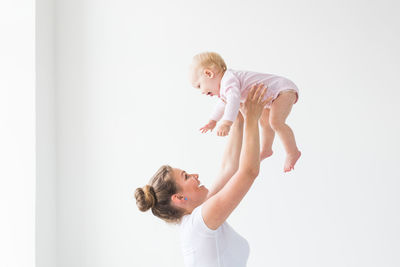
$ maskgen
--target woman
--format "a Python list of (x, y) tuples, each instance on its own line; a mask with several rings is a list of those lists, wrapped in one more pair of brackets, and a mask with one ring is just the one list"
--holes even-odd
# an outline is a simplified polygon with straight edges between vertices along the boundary
[(244, 117), (239, 113), (238, 117), (233, 126), (223, 158), (222, 168), (216, 183), (210, 191), (205, 187), (200, 185), (199, 174), (189, 174), (180, 169), (167, 166), (162, 166), (147, 185), (143, 188), (136, 189), (135, 194), (137, 205), (142, 212), (151, 208), (154, 215), (168, 222), (180, 224), (180, 228), (185, 267), (199, 266), (204, 267), (219, 266), (240, 267), (245, 266), (248, 258), (249, 248), (247, 241), (235, 232), (226, 221), (229, 216), (238, 205), (250, 188), (259, 172), (260, 161), (259, 156), (260, 150), (258, 121), (266, 104), (270, 100), (262, 101), (266, 91), (263, 85), (256, 85), (251, 88), (241, 111)]

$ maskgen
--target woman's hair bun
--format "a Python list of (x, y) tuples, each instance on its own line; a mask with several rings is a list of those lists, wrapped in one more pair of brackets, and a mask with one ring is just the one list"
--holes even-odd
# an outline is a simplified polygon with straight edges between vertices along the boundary
[(153, 187), (149, 185), (144, 186), (146, 187), (136, 189), (135, 192), (136, 203), (139, 209), (140, 210), (144, 212), (151, 208), (155, 206), (156, 202), (156, 197), (155, 192)]

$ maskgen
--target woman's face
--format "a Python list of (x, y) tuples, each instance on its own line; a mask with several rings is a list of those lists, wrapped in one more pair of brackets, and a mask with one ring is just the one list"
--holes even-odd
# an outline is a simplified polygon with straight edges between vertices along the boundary
[[(174, 195), (173, 198), (174, 203), (178, 205), (183, 207), (188, 210), (201, 204), (206, 200), (209, 190), (203, 185), (202, 185), (198, 178), (199, 178), (199, 174), (190, 174), (183, 170), (176, 168), (172, 168), (172, 174), (181, 191)], [(184, 200), (186, 196), (187, 200)]]

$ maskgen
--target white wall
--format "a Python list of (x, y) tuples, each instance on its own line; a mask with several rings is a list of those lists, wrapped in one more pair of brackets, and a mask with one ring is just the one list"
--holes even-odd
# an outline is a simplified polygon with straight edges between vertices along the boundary
[(399, 66), (399, 33), (398, 3), (394, 1), (223, 1), (107, 1), (71, 0), (56, 2), (56, 95), (57, 171), (56, 191), (57, 267), (83, 266), (87, 267), (118, 266), (183, 266), (177, 229), (167, 225), (149, 213), (141, 214), (136, 207), (132, 192), (139, 186), (144, 186), (160, 165), (165, 163), (200, 174), (200, 179), (210, 186), (216, 175), (226, 139), (210, 135), (202, 135), (197, 131), (207, 119), (214, 102), (193, 90), (187, 80), (187, 68), (192, 56), (199, 51), (212, 50), (221, 53), (230, 67), (284, 75), (295, 81), (301, 90), (300, 99), (289, 119), (303, 154), (293, 173), (282, 174), (284, 154), (280, 140), (275, 141), (273, 157), (262, 162), (260, 177), (228, 222), (249, 241), (251, 248), (249, 266), (399, 266), (398, 252), (400, 248), (399, 175), (397, 171), (400, 129), (398, 119), (399, 84), (397, 80)]
[(36, 130), (37, 134), (36, 139), (36, 228), (36, 266), (41, 267), (56, 267), (56, 181), (56, 140), (55, 125), (56, 121), (55, 106), (55, 49), (54, 4), (54, 0), (37, 0), (36, 3)]
[(11, 1), (0, 1), (0, 130), (0, 266), (15, 267), (34, 267), (35, 257), (35, 162), (36, 158), (35, 151), (35, 38), (35, 8), (34, 1), (18, 0)]

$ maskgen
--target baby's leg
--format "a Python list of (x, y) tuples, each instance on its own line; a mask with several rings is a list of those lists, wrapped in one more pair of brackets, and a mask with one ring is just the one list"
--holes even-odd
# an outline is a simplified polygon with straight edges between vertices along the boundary
[(261, 145), (260, 160), (261, 161), (266, 158), (272, 155), (273, 151), (272, 150), (272, 144), (274, 139), (275, 133), (273, 129), (271, 127), (269, 121), (269, 117), (270, 111), (267, 107), (263, 112), (260, 118), (260, 122), (262, 133)]
[(284, 146), (285, 150), (287, 154), (286, 160), (284, 166), (284, 171), (287, 172), (293, 169), (296, 162), (301, 154), (297, 147), (294, 135), (291, 129), (285, 122), (297, 98), (296, 93), (291, 91), (284, 91), (279, 95), (271, 105), (270, 114), (270, 123), (271, 127), (279, 136)]

